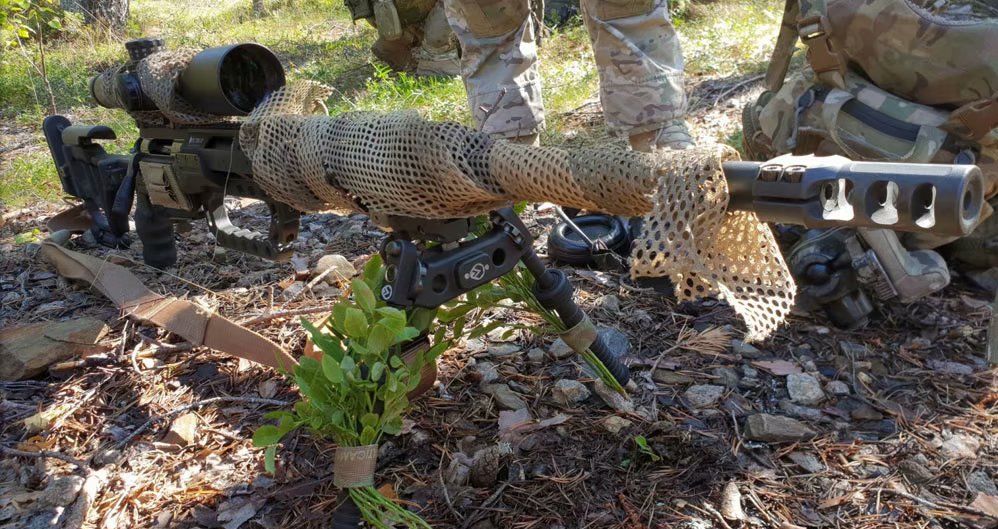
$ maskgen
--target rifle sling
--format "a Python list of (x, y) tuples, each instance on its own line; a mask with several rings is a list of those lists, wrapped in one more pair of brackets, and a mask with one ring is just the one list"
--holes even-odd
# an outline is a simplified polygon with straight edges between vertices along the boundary
[(215, 313), (210, 313), (193, 303), (170, 296), (161, 295), (147, 288), (138, 277), (120, 265), (67, 249), (60, 244), (68, 238), (68, 231), (54, 233), (42, 243), (40, 252), (57, 270), (62, 277), (84, 281), (103, 294), (119, 307), (124, 314), (136, 320), (151, 323), (180, 336), (195, 346), (204, 346), (261, 364), (290, 371), (298, 362), (276, 343)]

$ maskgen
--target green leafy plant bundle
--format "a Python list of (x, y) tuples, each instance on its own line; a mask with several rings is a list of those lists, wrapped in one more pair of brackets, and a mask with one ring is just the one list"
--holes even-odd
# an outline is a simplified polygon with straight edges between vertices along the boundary
[[(418, 309), (409, 312), (386, 306), (375, 293), (382, 283), (381, 259), (375, 257), (366, 266), (362, 277), (351, 282), (352, 297), (341, 300), (334, 306), (330, 317), (319, 327), (302, 320), (322, 360), (303, 357), (292, 374), (302, 396), (291, 411), (280, 411), (269, 414), (278, 424), (261, 426), (253, 436), (254, 444), (267, 447), (266, 464), (269, 471), (274, 472), (276, 447), (282, 438), (299, 427), (305, 427), (320, 436), (334, 440), (339, 447), (354, 447), (378, 444), (384, 434), (393, 435), (401, 431), (403, 414), (409, 407), (408, 394), (419, 386), (422, 369), (450, 345), (443, 332), (432, 338), (432, 346), (417, 354), (407, 362), (403, 358), (403, 347), (427, 333), (436, 311)], [(395, 523), (411, 528), (429, 528), (425, 521), (384, 496), (372, 486), (347, 489), (364, 518), (374, 528), (387, 529)]]

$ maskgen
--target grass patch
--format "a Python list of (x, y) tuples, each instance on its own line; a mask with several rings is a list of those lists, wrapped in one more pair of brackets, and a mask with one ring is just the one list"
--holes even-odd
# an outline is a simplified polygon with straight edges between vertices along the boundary
[[(393, 72), (373, 59), (369, 48), (378, 35), (367, 23), (353, 23), (341, 0), (285, 0), (268, 3), (269, 11), (265, 18), (252, 18), (249, 1), (235, 0), (208, 2), (201, 0), (133, 0), (127, 38), (162, 35), (170, 47), (200, 48), (242, 41), (256, 41), (272, 48), (281, 57), (291, 79), (314, 79), (336, 88), (329, 105), (331, 112), (416, 110), (431, 119), (472, 124), (462, 81), (455, 78), (421, 78)], [(683, 45), (688, 75), (729, 76), (761, 71), (771, 50), (782, 12), (778, 0), (723, 0), (715, 3), (691, 5), (686, 18), (675, 21)], [(72, 36), (53, 42), (47, 49), (47, 63), (58, 110), (79, 124), (108, 124), (117, 131), (119, 139), (107, 148), (120, 153), (130, 147), (137, 131), (125, 113), (98, 108), (89, 99), (88, 82), (93, 75), (126, 59), (121, 39), (109, 39), (100, 33), (76, 25), (66, 32)], [(563, 143), (565, 133), (602, 136), (603, 130), (580, 130), (580, 122), (564, 115), (597, 95), (598, 79), (588, 35), (579, 20), (545, 38), (539, 53), (548, 128), (544, 141), (550, 144)], [(26, 130), (38, 131), (49, 106), (42, 82), (23, 54), (34, 57), (34, 49), (0, 54), (0, 117)], [(0, 165), (0, 201), (10, 204), (57, 197), (60, 191), (55, 172), (44, 148)]]

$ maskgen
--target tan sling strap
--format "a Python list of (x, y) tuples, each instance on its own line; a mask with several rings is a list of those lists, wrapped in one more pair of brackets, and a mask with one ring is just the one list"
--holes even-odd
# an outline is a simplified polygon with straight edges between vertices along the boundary
[(173, 297), (164, 296), (147, 288), (138, 277), (122, 266), (64, 248), (61, 243), (68, 239), (69, 231), (59, 231), (41, 243), (41, 253), (57, 270), (63, 277), (88, 283), (107, 297), (127, 315), (137, 320), (151, 323), (180, 336), (195, 346), (204, 346), (261, 364), (290, 371), (298, 362), (276, 343), (217, 314), (208, 312), (193, 303)]

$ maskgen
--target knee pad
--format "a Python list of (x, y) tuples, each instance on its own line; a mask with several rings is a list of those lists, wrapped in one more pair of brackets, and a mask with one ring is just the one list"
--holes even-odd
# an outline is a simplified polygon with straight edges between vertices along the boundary
[(510, 33), (522, 26), (531, 12), (528, 0), (461, 0), (456, 4), (464, 19), (456, 22), (464, 24), (471, 34), (480, 38), (489, 38), (496, 37)]

